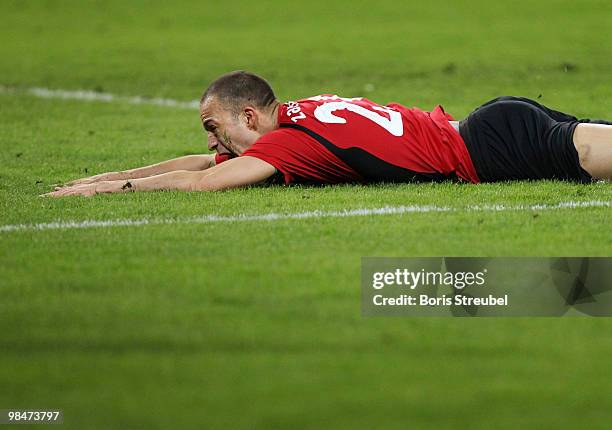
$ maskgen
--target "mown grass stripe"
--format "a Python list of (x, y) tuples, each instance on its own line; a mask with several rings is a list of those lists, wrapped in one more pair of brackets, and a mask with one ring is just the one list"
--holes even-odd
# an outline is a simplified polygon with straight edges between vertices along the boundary
[(24, 94), (40, 98), (51, 99), (76, 100), (90, 102), (123, 103), (139, 105), (151, 105), (187, 109), (199, 109), (199, 101), (195, 100), (191, 101), (182, 101), (165, 98), (151, 98), (140, 96), (123, 96), (107, 93), (85, 90), (73, 90), (53, 89), (38, 87), (28, 88), (22, 89), (13, 87), (9, 87), (0, 85), (0, 93), (17, 94)]

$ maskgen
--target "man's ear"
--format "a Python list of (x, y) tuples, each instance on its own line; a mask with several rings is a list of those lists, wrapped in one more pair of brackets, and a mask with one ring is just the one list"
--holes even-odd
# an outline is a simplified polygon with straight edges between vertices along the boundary
[(252, 107), (248, 106), (244, 108), (243, 113), (245, 117), (247, 127), (252, 130), (256, 130), (259, 125), (259, 123), (258, 112)]

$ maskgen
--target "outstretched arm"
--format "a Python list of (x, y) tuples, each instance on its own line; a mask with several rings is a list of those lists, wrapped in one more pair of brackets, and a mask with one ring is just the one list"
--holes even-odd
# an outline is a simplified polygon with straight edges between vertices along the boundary
[(142, 178), (179, 170), (192, 171), (201, 171), (215, 166), (215, 154), (202, 154), (200, 155), (189, 155), (176, 158), (151, 165), (118, 172), (112, 172), (104, 173), (93, 176), (77, 179), (66, 184), (70, 186), (82, 184), (90, 184), (105, 181), (126, 180)]
[(72, 195), (78, 195), (89, 196), (100, 193), (111, 193), (136, 191), (172, 190), (195, 191), (214, 191), (240, 187), (261, 183), (274, 174), (276, 170), (272, 165), (257, 158), (247, 156), (232, 159), (204, 171), (191, 171), (181, 170), (148, 177), (130, 180), (105, 181), (89, 184), (80, 184), (64, 188), (44, 195), (47, 196), (58, 197)]

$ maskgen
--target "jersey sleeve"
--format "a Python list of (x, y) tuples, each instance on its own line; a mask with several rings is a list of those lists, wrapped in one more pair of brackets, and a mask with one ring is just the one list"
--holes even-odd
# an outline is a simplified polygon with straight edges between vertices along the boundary
[(282, 173), (285, 184), (289, 184), (296, 181), (294, 174), (297, 169), (295, 168), (296, 158), (300, 158), (298, 154), (287, 145), (288, 141), (292, 138), (281, 132), (284, 130), (277, 130), (263, 136), (259, 139), (248, 149), (240, 156), (251, 156), (262, 160), (270, 164)]
[(357, 173), (306, 134), (292, 129), (282, 128), (273, 131), (262, 136), (248, 149), (241, 155), (256, 157), (272, 165), (283, 175), (285, 184), (296, 183), (332, 183), (361, 182), (362, 180)]

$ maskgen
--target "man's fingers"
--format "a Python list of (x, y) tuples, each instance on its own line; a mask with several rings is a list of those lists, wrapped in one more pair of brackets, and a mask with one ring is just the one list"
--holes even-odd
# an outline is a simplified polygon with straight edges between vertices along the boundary
[(40, 197), (61, 197), (77, 195), (89, 196), (93, 195), (92, 193), (87, 191), (71, 190), (57, 190), (59, 191), (55, 191), (40, 195)]
[(77, 184), (79, 185), (72, 186), (56, 187), (54, 191), (40, 195), (40, 197), (59, 197), (75, 195), (80, 195), (88, 197), (92, 196), (96, 194), (96, 188), (95, 184)]
[(71, 187), (56, 187), (55, 191), (43, 194), (40, 196), (47, 197), (58, 197), (68, 195), (69, 195), (75, 190)]

